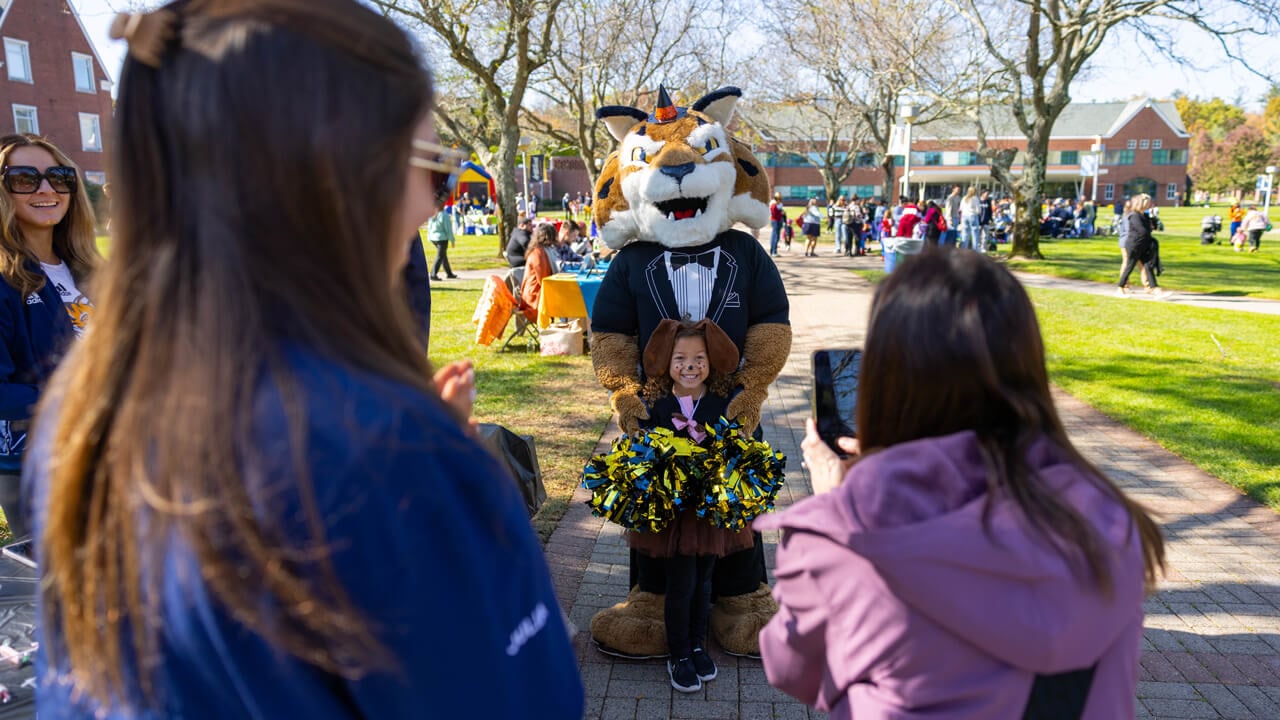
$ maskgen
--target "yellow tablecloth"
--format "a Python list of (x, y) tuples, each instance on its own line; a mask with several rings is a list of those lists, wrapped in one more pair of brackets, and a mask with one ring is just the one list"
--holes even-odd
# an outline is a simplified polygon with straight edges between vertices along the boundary
[(588, 313), (575, 273), (559, 273), (544, 278), (538, 309), (538, 326), (545, 329), (555, 318), (588, 318)]

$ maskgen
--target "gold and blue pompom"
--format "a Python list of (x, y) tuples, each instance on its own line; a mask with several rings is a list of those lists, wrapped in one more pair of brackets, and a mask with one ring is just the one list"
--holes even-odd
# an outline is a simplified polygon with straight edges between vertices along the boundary
[(695, 505), (698, 515), (716, 527), (731, 530), (742, 530), (756, 517), (773, 509), (775, 500), (784, 480), (785, 456), (771, 447), (768, 442), (755, 440), (741, 431), (741, 425), (721, 417), (714, 425), (708, 425), (709, 441), (707, 450), (716, 460), (716, 473), (710, 477)]
[(686, 437), (677, 437), (670, 429), (656, 428), (645, 432), (638, 437), (623, 436), (615, 441), (610, 452), (590, 459), (584, 468), (582, 485), (593, 493), (588, 503), (594, 513), (631, 530), (646, 532), (659, 532), (669, 525), (679, 510), (689, 506), (695, 495), (691, 490), (698, 477), (707, 474), (707, 450)]
[(610, 452), (590, 458), (584, 469), (582, 485), (593, 493), (588, 503), (593, 513), (634, 531), (659, 532), (669, 525), (679, 510), (690, 508), (715, 527), (739, 531), (758, 515), (771, 510), (784, 478), (785, 456), (765, 442), (757, 441), (742, 433), (740, 424), (723, 419), (705, 426), (709, 437), (705, 447), (662, 427), (648, 431), (635, 438), (626, 435), (615, 441)]

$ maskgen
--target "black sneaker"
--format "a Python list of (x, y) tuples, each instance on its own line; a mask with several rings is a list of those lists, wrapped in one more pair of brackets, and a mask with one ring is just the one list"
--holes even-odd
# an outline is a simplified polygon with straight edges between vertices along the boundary
[(704, 649), (699, 647), (692, 650), (691, 660), (694, 668), (700, 680), (704, 682), (714, 680), (718, 674), (717, 668), (712, 658)]
[(667, 666), (672, 687), (679, 692), (692, 693), (702, 689), (702, 681), (699, 677), (692, 660), (687, 657), (677, 661), (667, 660)]

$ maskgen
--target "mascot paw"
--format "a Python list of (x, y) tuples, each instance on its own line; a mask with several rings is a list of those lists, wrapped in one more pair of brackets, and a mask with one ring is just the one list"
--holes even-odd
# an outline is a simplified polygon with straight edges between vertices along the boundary
[(666, 657), (668, 653), (664, 619), (664, 596), (642, 591), (637, 587), (632, 589), (626, 601), (600, 611), (591, 618), (590, 635), (602, 653), (624, 658), (639, 659)]
[(743, 433), (748, 436), (752, 434), (760, 423), (763, 403), (766, 397), (758, 397), (754, 394), (745, 391), (738, 394), (729, 404), (726, 409), (726, 416), (730, 419), (735, 420), (741, 424)]
[(620, 427), (625, 434), (634, 435), (640, 431), (640, 421), (650, 417), (646, 406), (642, 399), (634, 393), (622, 391), (614, 392), (613, 401), (613, 408), (618, 415)]
[(760, 658), (758, 634), (779, 609), (767, 584), (762, 584), (754, 591), (741, 596), (720, 597), (713, 607), (710, 619), (711, 630), (721, 648), (731, 655)]

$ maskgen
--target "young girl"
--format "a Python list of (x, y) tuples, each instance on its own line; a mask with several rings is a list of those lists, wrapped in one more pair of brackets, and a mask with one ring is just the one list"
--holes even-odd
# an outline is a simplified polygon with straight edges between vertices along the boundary
[(811, 198), (801, 218), (803, 223), (802, 231), (806, 238), (805, 256), (816, 256), (816, 246), (821, 228), (821, 218), (818, 208), (818, 202), (816, 198)]
[[(735, 531), (716, 528), (686, 507), (677, 512), (676, 519), (661, 532), (629, 532), (629, 545), (644, 555), (666, 558), (667, 582), (664, 617), (669, 651), (668, 670), (672, 686), (680, 692), (695, 692), (718, 675), (716, 666), (705, 649), (709, 622), (711, 577), (716, 557), (750, 547), (754, 543), (750, 529)], [(691, 323), (666, 319), (660, 323), (644, 350), (644, 369), (649, 381), (644, 392), (651, 405), (647, 430), (662, 426), (702, 444), (707, 439), (705, 425), (715, 423), (725, 412), (728, 402), (728, 374), (737, 368), (738, 349), (719, 327), (707, 320)]]

